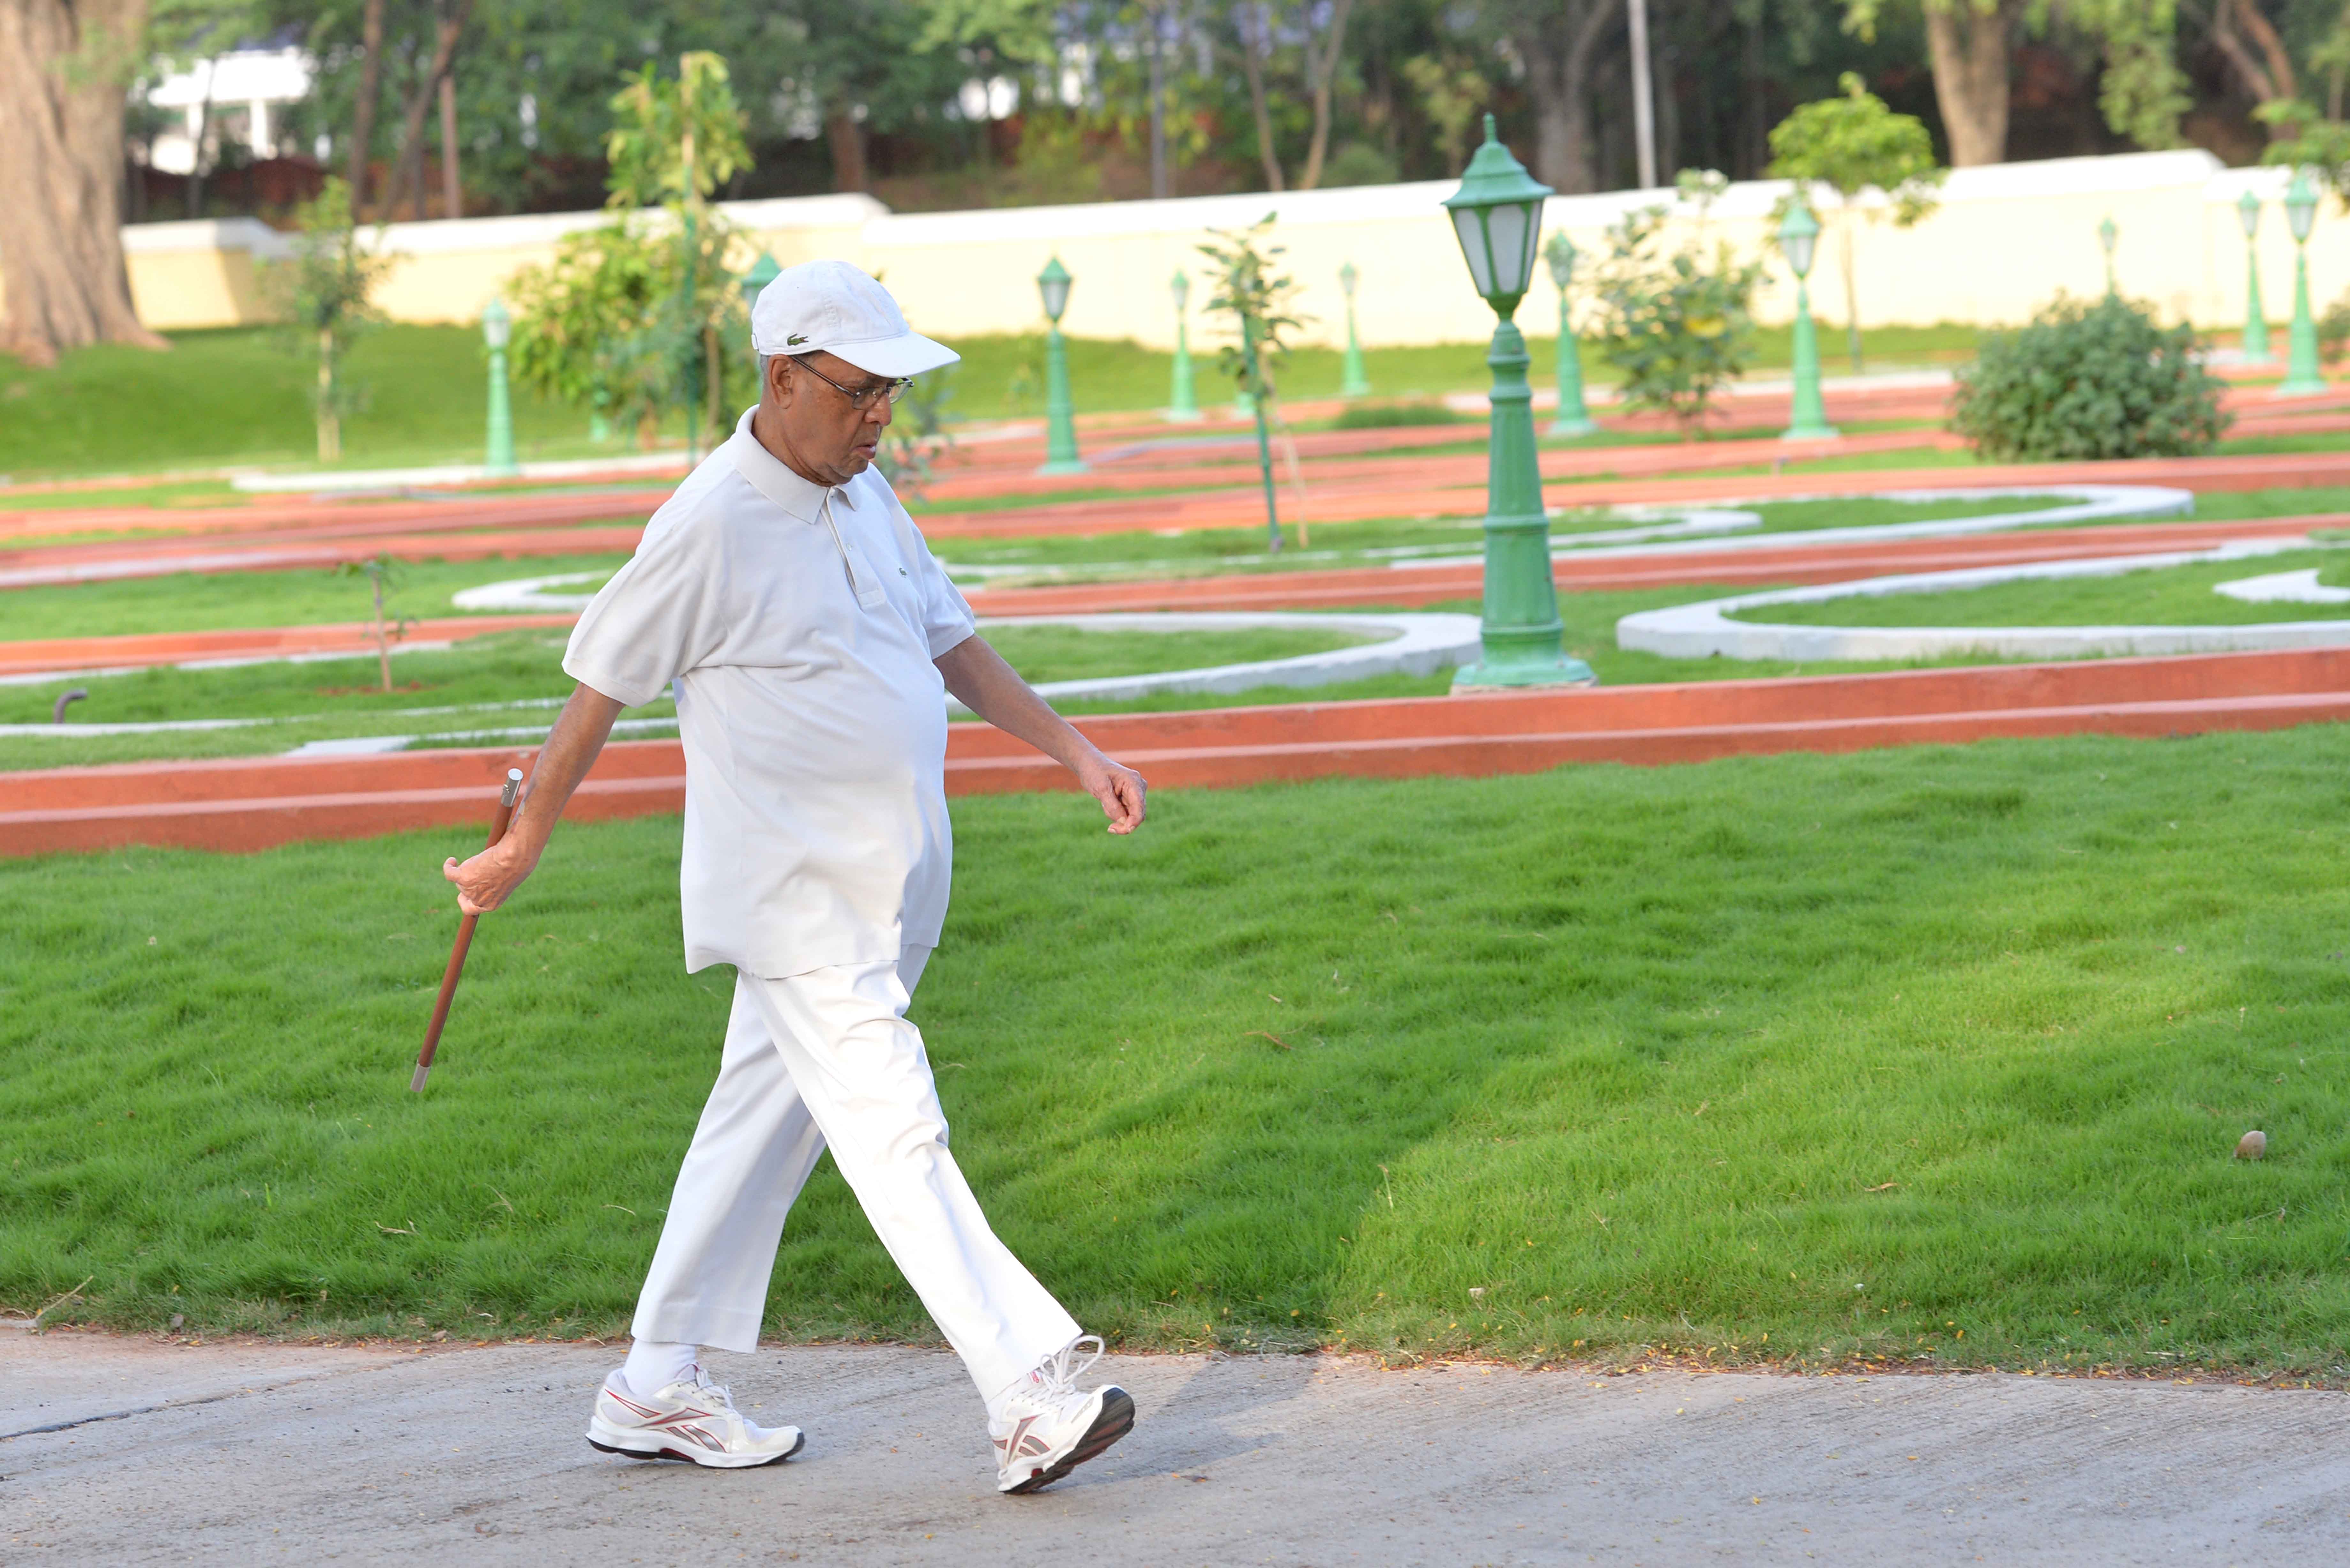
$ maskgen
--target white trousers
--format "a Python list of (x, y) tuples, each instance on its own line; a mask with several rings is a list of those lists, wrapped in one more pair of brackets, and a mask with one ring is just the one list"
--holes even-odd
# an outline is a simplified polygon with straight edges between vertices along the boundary
[(684, 1160), (631, 1328), (635, 1338), (747, 1352), (755, 1347), (785, 1215), (827, 1146), (883, 1244), (985, 1397), (991, 1399), (1081, 1333), (1077, 1324), (993, 1234), (948, 1149), (948, 1131), (920, 1034), (902, 1015), (931, 950), (909, 945), (898, 961), (832, 967), (779, 979), (740, 974), (718, 1077)]

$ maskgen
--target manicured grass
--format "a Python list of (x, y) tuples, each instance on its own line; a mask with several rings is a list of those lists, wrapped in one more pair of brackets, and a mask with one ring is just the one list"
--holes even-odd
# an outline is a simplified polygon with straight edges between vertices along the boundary
[[(556, 629), (488, 635), (448, 649), (402, 653), (393, 660), (394, 691), (380, 691), (380, 667), (373, 656), (311, 662), (277, 661), (212, 670), (152, 669), (119, 676), (72, 676), (51, 681), (0, 686), (0, 723), (47, 725), (57, 695), (72, 687), (90, 693), (68, 711), (74, 724), (266, 717), (277, 722), (261, 727), (125, 735), (37, 734), (0, 738), (0, 770), (160, 758), (266, 754), (319, 740), (356, 735), (463, 733), (548, 723), (574, 684), (559, 667), (567, 634)], [(1181, 632), (1100, 632), (1065, 627), (997, 627), (985, 635), (1032, 681), (1149, 672), (1293, 657), (1351, 645), (1359, 639), (1347, 633), (1284, 628)], [(665, 697), (625, 715), (631, 719), (668, 717), (674, 711)]]
[[(287, 350), (286, 336), (273, 327), (168, 333), (174, 348), (165, 353), (108, 346), (71, 351), (51, 370), (34, 370), (0, 355), (0, 472), (19, 480), (90, 472), (144, 472), (216, 464), (314, 464), (317, 441), (307, 390), (315, 379), (315, 364)], [(349, 356), (349, 374), (366, 391), (366, 406), (344, 422), (344, 467), (479, 460), (484, 436), (486, 376), (479, 334), (469, 327), (391, 326), (361, 340)], [(599, 450), (587, 441), (585, 416), (515, 390), (515, 433), (524, 458), (582, 455)]]
[(2322, 584), (2350, 586), (2350, 560), (2339, 550), (2299, 551), (2241, 560), (2145, 570), (2110, 576), (2030, 579), (1949, 592), (1848, 597), (1823, 602), (1756, 607), (1736, 618), (1758, 622), (1888, 627), (1918, 626), (2005, 627), (2098, 625), (2231, 625), (2350, 618), (2343, 605), (2244, 602), (2215, 593), (2216, 584), (2317, 566)]
[[(916, 1002), (965, 1169), (1004, 1237), (1089, 1326), (1133, 1346), (1295, 1346), (1608, 1361), (1669, 1350), (1720, 1360), (2209, 1368), (2343, 1379), (2350, 999), (2341, 860), (2350, 732), (2320, 728), (2168, 742), (2081, 739), (1461, 780), (1160, 794), (1141, 836), (1108, 838), (1090, 801), (1062, 795), (959, 800), (957, 910)], [(463, 831), (223, 857), (143, 850), (0, 866), (0, 1107), (13, 1131), (0, 1192), (0, 1302), (61, 1321), (332, 1334), (610, 1334), (624, 1322), (717, 1054), (729, 977), (678, 970), (674, 819), (567, 827), (515, 905), (485, 921), (430, 1093), (411, 1097), (406, 1075), (455, 918), (436, 867)], [(835, 1177), (820, 1173), (787, 1230), (769, 1310), (773, 1334), (931, 1338), (928, 1324)], [(2228, 1157), (2251, 1126), (2271, 1137), (2266, 1162)]]
[[(367, 578), (304, 567), (291, 570), (170, 575), (0, 591), (0, 640), (372, 622), (373, 606)], [(454, 591), (488, 583), (593, 570), (608, 576), (629, 557), (624, 553), (400, 563), (386, 595), (387, 616), (419, 619), (462, 617), (468, 613), (449, 602)], [(550, 592), (593, 592), (594, 582)]]
[[(175, 347), (164, 354), (107, 346), (70, 352), (54, 370), (36, 371), (0, 355), (0, 474), (24, 480), (96, 472), (148, 472), (232, 463), (311, 467), (316, 445), (306, 389), (311, 372), (276, 327), (168, 333)], [(345, 468), (477, 461), (482, 448), (485, 377), (478, 332), (468, 327), (396, 325), (368, 337), (353, 351), (349, 373), (367, 389), (367, 405), (345, 423)], [(1042, 415), (1042, 336), (962, 337), (951, 411), (968, 420)], [(1067, 341), (1074, 402), (1081, 412), (1153, 410), (1167, 400), (1172, 356), (1124, 342), (1072, 337)], [(1367, 350), (1367, 371), (1380, 399), (1407, 399), (1487, 388), (1482, 343)], [(629, 451), (626, 443), (589, 443), (584, 413), (515, 391), (515, 421), (525, 460)], [(1949, 326), (1874, 331), (1869, 348), (1877, 368), (1960, 359), (1972, 351), (1974, 328)], [(1336, 396), (1343, 358), (1336, 349), (1300, 349), (1283, 370), (1283, 396), (1299, 401)], [(1202, 403), (1231, 400), (1215, 371), (1213, 334), (1201, 332), (1197, 350)], [(1787, 332), (1762, 333), (1757, 368), (1769, 370), (1788, 363)], [(1544, 385), (1555, 372), (1555, 337), (1534, 337), (1534, 379)], [(1593, 386), (1608, 380), (1596, 356), (1585, 356)]]

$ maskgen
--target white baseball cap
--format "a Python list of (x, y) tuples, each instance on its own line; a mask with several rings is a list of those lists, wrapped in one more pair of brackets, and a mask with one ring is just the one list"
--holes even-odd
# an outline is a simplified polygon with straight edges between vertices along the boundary
[(959, 361), (956, 351), (912, 331), (894, 299), (879, 282), (848, 262), (821, 258), (784, 269), (761, 291), (751, 311), (753, 345), (757, 355), (798, 355), (824, 350), (870, 374), (890, 378), (910, 377)]

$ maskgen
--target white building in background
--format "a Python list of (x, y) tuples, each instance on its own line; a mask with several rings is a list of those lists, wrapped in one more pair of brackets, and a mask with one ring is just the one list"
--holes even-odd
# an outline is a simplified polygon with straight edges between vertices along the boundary
[(178, 114), (181, 121), (153, 136), (145, 162), (156, 171), (185, 175), (198, 169), (198, 137), (203, 140), (202, 165), (210, 168), (225, 140), (248, 147), (257, 160), (293, 151), (283, 133), (283, 108), (308, 98), (316, 77), (316, 64), (304, 49), (290, 47), (277, 49), (241, 49), (194, 61), (187, 69), (161, 72), (144, 90), (145, 101), (152, 108)]

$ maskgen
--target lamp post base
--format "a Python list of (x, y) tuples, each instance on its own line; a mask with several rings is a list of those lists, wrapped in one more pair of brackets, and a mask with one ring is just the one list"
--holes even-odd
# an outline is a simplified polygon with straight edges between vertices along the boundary
[(2328, 383), (2321, 378), (2315, 377), (2289, 378), (2273, 389), (2271, 396), (2281, 399), (2314, 395), (2328, 390)]
[(1088, 464), (1079, 460), (1071, 459), (1048, 462), (1035, 472), (1040, 476), (1055, 476), (1078, 474), (1089, 472)]
[(1837, 439), (1841, 432), (1835, 427), (1823, 423), (1793, 425), (1782, 432), (1779, 439), (1784, 441), (1810, 441)]
[(1452, 684), (1452, 692), (1555, 686), (1596, 687), (1599, 678), (1586, 663), (1571, 656), (1558, 655), (1555, 662), (1482, 663), (1457, 668)]
[(1600, 427), (1597, 422), (1588, 418), (1555, 420), (1545, 430), (1545, 434), (1554, 437), (1579, 437), (1598, 433)]

